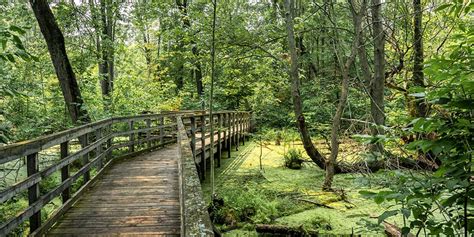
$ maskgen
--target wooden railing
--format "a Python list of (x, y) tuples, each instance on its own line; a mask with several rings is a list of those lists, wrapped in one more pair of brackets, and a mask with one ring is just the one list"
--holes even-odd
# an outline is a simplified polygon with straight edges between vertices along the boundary
[[(238, 150), (239, 144), (244, 142), (247, 135), (251, 128), (251, 115), (249, 112), (233, 111), (219, 111), (213, 114), (214, 145), (215, 149), (214, 151), (217, 163), (217, 167), (220, 167), (222, 153), (224, 149), (228, 152), (228, 157), (230, 157), (232, 147)], [(205, 171), (208, 166), (207, 161), (211, 156), (209, 152), (210, 148), (210, 140), (211, 136), (210, 131), (210, 119), (208, 113), (197, 113), (196, 111), (182, 116), (183, 123), (190, 138), (190, 142), (193, 158), (199, 169), (199, 174), (201, 179), (205, 179)], [(200, 134), (206, 134), (203, 136)]]
[[(177, 117), (178, 131), (179, 157), (178, 163), (180, 176), (179, 181), (181, 216), (181, 236), (213, 236), (213, 231), (211, 221), (207, 211), (207, 206), (202, 195), (200, 180), (205, 178), (205, 174), (207, 161), (211, 157), (215, 158), (217, 162), (217, 166), (220, 166), (221, 155), (224, 149), (228, 151), (228, 158), (230, 154), (233, 145), (238, 150), (239, 141), (244, 142), (250, 129), (250, 113), (246, 112), (220, 111), (212, 115), (213, 127), (214, 133), (210, 134), (210, 123), (211, 119), (209, 113), (193, 113), (187, 114)], [(211, 155), (211, 144), (213, 144), (213, 150)]]
[[(32, 235), (41, 234), (52, 226), (80, 196), (103, 172), (115, 158), (134, 155), (158, 148), (177, 141), (177, 116), (182, 117), (187, 134), (191, 139), (190, 143), (193, 159), (198, 166), (201, 178), (205, 178), (206, 160), (210, 157), (209, 152), (210, 142), (205, 139), (210, 138), (209, 129), (210, 121), (209, 114), (201, 111), (181, 111), (158, 114), (149, 114), (106, 119), (28, 141), (22, 142), (0, 147), (0, 165), (6, 167), (14, 163), (21, 162), (26, 158), (26, 171), (25, 178), (19, 182), (15, 183), (0, 191), (0, 205), (6, 202), (27, 197), (28, 206), (15, 216), (2, 223), (0, 227), (0, 236), (4, 236), (12, 232), (20, 225), (29, 219), (29, 228)], [(215, 126), (214, 135), (219, 138), (214, 142), (216, 157), (219, 165), (223, 146), (230, 152), (231, 146), (238, 147), (239, 141), (243, 139), (250, 126), (250, 115), (246, 112), (223, 111), (214, 114), (213, 119)], [(47, 220), (42, 220), (41, 213), (47, 204), (57, 199), (61, 197), (62, 205), (53, 212)], [(40, 185), (55, 175), (60, 175), (62, 181), (49, 190), (40, 190)], [(57, 153), (57, 158), (52, 165), (40, 168), (39, 164), (45, 156), (44, 152)]]

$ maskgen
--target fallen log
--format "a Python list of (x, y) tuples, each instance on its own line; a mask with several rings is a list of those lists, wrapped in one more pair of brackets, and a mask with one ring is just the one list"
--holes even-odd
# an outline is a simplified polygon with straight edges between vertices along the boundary
[(295, 227), (282, 225), (264, 224), (257, 224), (256, 227), (256, 231), (257, 233), (268, 234), (273, 234), (272, 236), (276, 235), (275, 234), (279, 235), (290, 236), (318, 236), (318, 231), (313, 231), (305, 230), (301, 227), (303, 226)]
[[(383, 222), (385, 229), (385, 233), (390, 237), (401, 237), (402, 235), (401, 231), (399, 227), (386, 221)], [(411, 234), (413, 233), (409, 233), (405, 236), (410, 237), (414, 237), (415, 235)]]
[(315, 205), (319, 207), (324, 207), (330, 209), (334, 209), (334, 208), (325, 204), (317, 202), (312, 200), (304, 199), (297, 198), (296, 200), (299, 201), (310, 203)]

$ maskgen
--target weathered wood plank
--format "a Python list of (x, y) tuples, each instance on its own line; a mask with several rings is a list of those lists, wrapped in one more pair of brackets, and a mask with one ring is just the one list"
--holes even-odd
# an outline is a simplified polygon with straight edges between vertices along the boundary
[(118, 233), (122, 234), (143, 232), (158, 233), (179, 234), (180, 212), (178, 185), (177, 145), (172, 145), (162, 149), (133, 158), (118, 161), (76, 202), (52, 228), (47, 235), (92, 233), (99, 234), (109, 234)]
[(181, 207), (182, 215), (181, 224), (182, 228), (181, 233), (182, 236), (213, 236), (212, 226), (202, 194), (200, 183), (195, 164), (195, 162), (192, 158), (192, 153), (188, 138), (180, 118), (178, 116), (178, 129), (179, 161), (181, 169), (180, 171), (182, 181), (180, 183), (180, 192), (182, 197), (181, 202)]

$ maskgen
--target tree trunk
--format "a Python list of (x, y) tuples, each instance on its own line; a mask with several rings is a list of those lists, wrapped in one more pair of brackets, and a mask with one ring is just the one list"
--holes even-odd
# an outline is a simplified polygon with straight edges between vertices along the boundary
[(277, 236), (318, 236), (319, 233), (316, 231), (310, 231), (306, 230), (301, 227), (295, 227), (282, 225), (264, 224), (257, 224), (255, 228), (257, 233), (266, 234), (271, 234)]
[[(192, 52), (196, 59), (193, 63), (194, 65), (193, 69), (191, 70), (191, 74), (195, 80), (197, 93), (199, 98), (201, 101), (201, 106), (204, 111), (205, 107), (204, 109), (203, 96), (203, 92), (204, 94), (202, 79), (202, 69), (201, 64), (198, 58), (199, 58), (199, 48), (198, 48), (194, 39), (191, 39), (190, 44), (191, 46), (192, 44)], [(187, 0), (176, 0), (176, 3), (180, 11), (181, 11), (182, 17), (183, 26), (188, 29), (191, 27), (191, 23), (189, 19), (188, 10), (188, 5)]]
[(101, 54), (102, 58), (99, 62), (99, 72), (101, 79), (101, 89), (104, 102), (104, 109), (109, 110), (111, 103), (111, 98), (113, 89), (114, 71), (113, 40), (114, 42), (113, 29), (113, 19), (112, 2), (109, 0), (101, 0), (100, 3), (101, 27)]
[(315, 147), (311, 140), (310, 135), (308, 131), (302, 109), (302, 104), (300, 92), (300, 82), (298, 70), (298, 61), (296, 49), (296, 45), (293, 26), (293, 4), (292, 0), (285, 0), (285, 6), (286, 10), (285, 14), (286, 22), (286, 28), (288, 39), (288, 43), (291, 59), (291, 67), (289, 71), (289, 75), (292, 81), (292, 96), (294, 105), (294, 109), (298, 127), (301, 138), (305, 149), (310, 158), (317, 164), (320, 168), (325, 169), (325, 159)]
[[(384, 56), (385, 56), (384, 49), (385, 40), (383, 28), (383, 20), (381, 15), (382, 7), (382, 0), (372, 0), (372, 24), (373, 30), (374, 52), (374, 75), (371, 82), (370, 92), (371, 100), (371, 114), (373, 121), (377, 126), (372, 127), (371, 132), (373, 136), (384, 135), (384, 130), (380, 127), (383, 126), (385, 121), (384, 108), (384, 95), (385, 73), (384, 67), (385, 63)], [(380, 143), (372, 145), (371, 150), (380, 154), (383, 154), (383, 145)]]
[[(359, 40), (358, 54), (360, 65), (361, 66), (364, 85), (367, 88), (369, 88), (372, 80), (372, 74), (367, 56), (367, 53), (365, 45), (364, 38), (363, 34), (360, 35)], [(366, 12), (362, 13), (365, 14), (365, 13)], [(363, 28), (362, 25), (361, 28)]]
[[(413, 34), (414, 41), (413, 46), (414, 54), (413, 77), (413, 85), (419, 87), (425, 87), (424, 83), (423, 62), (424, 55), (423, 54), (423, 44), (422, 21), (422, 17), (421, 0), (413, 0), (414, 16), (414, 36)], [(427, 111), (427, 107), (425, 103), (419, 98), (415, 98), (414, 105), (414, 110), (412, 116), (421, 117), (426, 117)]]
[(325, 180), (323, 186), (323, 190), (331, 190), (332, 183), (335, 172), (336, 160), (338, 155), (339, 149), (339, 145), (338, 132), (339, 132), (342, 115), (347, 101), (349, 85), (350, 75), (349, 76), (350, 68), (355, 60), (356, 55), (358, 51), (359, 44), (362, 31), (361, 25), (363, 14), (365, 11), (367, 3), (367, 0), (363, 0), (359, 13), (354, 9), (355, 5), (352, 0), (349, 0), (349, 3), (352, 15), (355, 34), (355, 38), (354, 38), (350, 56), (346, 60), (345, 64), (340, 66), (343, 78), (341, 88), (341, 92), (336, 113), (333, 119), (331, 134), (331, 153), (329, 158), (326, 164), (326, 173)]
[(40, 28), (48, 47), (48, 48), (53, 65), (61, 87), (62, 93), (70, 115), (71, 119), (74, 123), (86, 123), (91, 121), (86, 109), (83, 106), (84, 103), (80, 91), (74, 72), (68, 58), (65, 47), (64, 39), (63, 35), (56, 22), (53, 14), (46, 0), (29, 0)]

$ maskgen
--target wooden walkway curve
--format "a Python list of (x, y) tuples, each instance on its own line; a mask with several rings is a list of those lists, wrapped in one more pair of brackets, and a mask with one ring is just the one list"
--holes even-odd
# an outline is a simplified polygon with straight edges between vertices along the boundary
[(49, 232), (47, 236), (67, 236), (72, 235), (77, 236), (106, 235), (147, 236), (180, 236), (180, 209), (178, 183), (178, 146), (174, 144), (165, 148), (130, 159), (122, 160), (113, 165), (68, 211), (54, 226)]
[[(244, 142), (247, 133), (251, 127), (250, 113), (237, 111), (220, 111), (213, 114), (212, 119), (206, 111), (178, 111), (107, 119), (28, 141), (0, 147), (0, 165), (6, 166), (18, 164), (21, 159), (26, 159), (26, 178), (15, 183), (0, 191), (0, 205), (24, 198), (28, 199), (28, 207), (15, 215), (7, 218), (0, 226), (0, 236), (24, 234), (24, 223), (31, 236), (213, 236), (212, 228), (206, 205), (203, 200), (200, 179), (204, 179), (210, 158), (214, 158), (219, 166), (222, 151), (238, 148), (240, 142)], [(58, 151), (58, 159), (48, 166), (40, 166), (44, 152)], [(62, 205), (51, 214), (42, 215), (43, 208), (58, 198), (62, 199)], [(54, 174), (60, 174), (60, 182), (52, 188), (45, 189), (43, 181), (47, 181)], [(210, 121), (214, 123), (214, 134), (210, 134)]]

